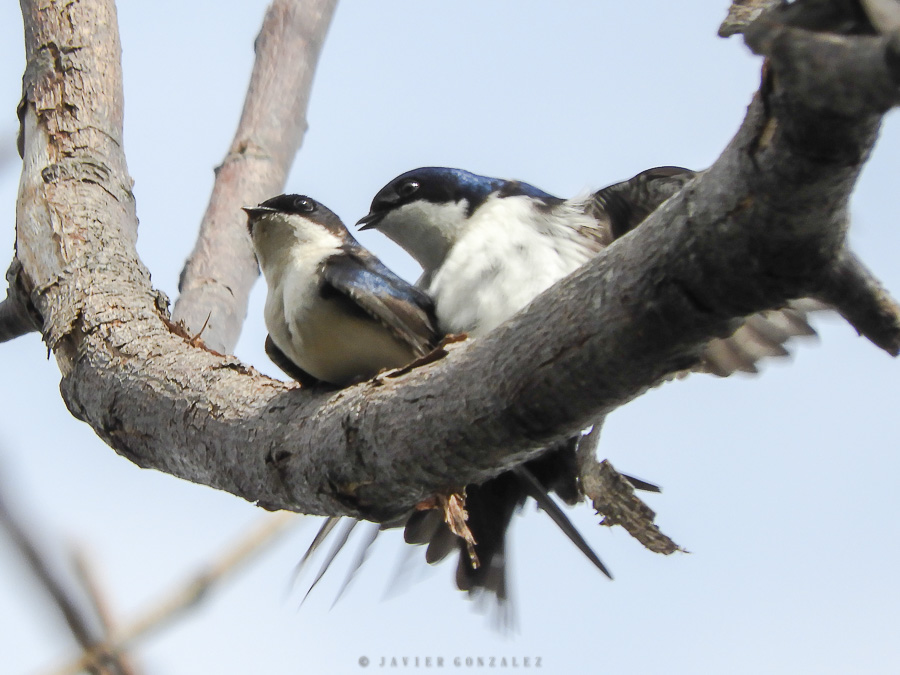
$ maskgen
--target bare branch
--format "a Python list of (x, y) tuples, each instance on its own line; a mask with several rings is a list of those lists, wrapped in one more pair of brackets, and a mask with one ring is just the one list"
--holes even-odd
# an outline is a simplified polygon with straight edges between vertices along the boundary
[[(77, 643), (85, 650), (101, 641), (98, 618), (91, 615), (87, 608), (75, 598), (79, 595), (72, 589), (56, 574), (38, 546), (29, 535), (27, 530), (14, 515), (5, 500), (4, 495), (0, 492), (0, 524), (24, 558), (32, 572), (46, 590), (61, 613)], [(97, 675), (127, 675), (131, 671), (117, 658), (104, 653), (89, 669)]]
[(861, 0), (861, 3), (869, 19), (879, 32), (886, 35), (900, 31), (900, 3), (896, 0)]
[[(102, 631), (101, 638), (95, 644), (100, 643), (104, 645), (104, 660), (114, 663), (120, 675), (139, 675), (141, 671), (136, 667), (125, 649), (115, 656), (106, 649), (116, 624), (112, 616), (112, 612), (95, 571), (83, 549), (76, 548), (72, 555), (75, 572), (90, 601), (92, 611), (99, 620)], [(92, 645), (83, 645), (87, 648)], [(99, 647), (94, 649), (99, 652)]]
[(729, 37), (742, 32), (750, 24), (754, 21), (765, 11), (779, 5), (782, 0), (734, 0), (729, 9), (728, 15), (720, 26), (717, 34), (721, 37)]
[[(133, 249), (134, 212), (120, 146), (121, 104), (116, 35), (112, 7), (108, 2), (67, 4), (65, 22), (24, 3), (30, 78), (25, 109), (25, 170), (19, 202), (19, 255), (63, 376), (61, 390), (69, 409), (111, 446), (136, 463), (231, 492), (268, 507), (388, 521), (435, 492), (481, 481), (534, 456), (554, 441), (570, 436), (672, 373), (696, 363), (703, 343), (734, 331), (734, 319), (821, 292), (846, 271), (847, 202), (876, 137), (882, 115), (897, 99), (889, 40), (864, 36), (825, 38), (781, 26), (769, 13), (748, 30), (747, 40), (770, 57), (763, 83), (738, 134), (716, 163), (636, 228), (488, 337), (447, 346), (443, 358), (337, 392), (292, 387), (266, 378), (234, 359), (205, 351), (170, 331)], [(853, 319), (860, 325), (892, 324), (889, 316), (877, 313)], [(784, 30), (798, 31), (808, 50), (783, 39)]]
[(900, 308), (874, 276), (851, 252), (847, 251), (844, 257), (836, 266), (834, 272), (827, 280), (827, 285), (821, 292), (821, 297), (836, 308), (845, 319), (862, 335), (893, 356), (900, 354)]
[(581, 478), (584, 491), (592, 503), (597, 513), (604, 517), (600, 524), (611, 527), (619, 524), (646, 548), (654, 552), (667, 555), (683, 550), (654, 524), (655, 514), (642, 500), (635, 496), (633, 487), (622, 475), (617, 472), (608, 460), (599, 463), (591, 457), (591, 462), (581, 470)]
[(287, 175), (307, 128), (306, 113), (316, 65), (337, 0), (275, 0), (268, 10), (256, 44), (257, 55), (240, 123), (228, 154), (218, 169), (211, 199), (203, 219), (195, 249), (182, 272), (179, 287), (181, 293), (173, 312), (175, 321), (183, 321), (188, 331), (197, 334), (207, 320), (202, 338), (209, 347), (222, 353), (230, 353), (236, 344), (246, 315), (249, 292), (258, 276), (258, 268), (246, 230), (246, 217), (239, 207), (256, 204), (283, 191)]
[[(769, 64), (781, 79), (778, 86), (791, 93), (788, 102), (852, 118), (844, 131), (849, 131), (866, 115), (875, 116), (895, 106), (900, 98), (900, 62), (897, 45), (889, 39), (862, 35), (844, 36), (818, 30), (810, 30), (792, 26), (803, 21), (802, 6), (795, 3), (763, 14), (758, 20), (744, 31), (745, 42), (756, 53), (766, 56)], [(796, 141), (802, 143), (815, 143), (815, 149), (837, 153), (845, 149), (852, 152), (858, 151), (859, 147), (835, 145), (831, 148), (818, 133), (820, 129), (805, 130), (795, 127), (788, 131), (797, 134)], [(828, 68), (828, 77), (822, 77), (822, 68)], [(836, 129), (839, 123), (836, 119), (833, 123)]]
[(299, 521), (294, 514), (285, 513), (267, 517), (248, 534), (227, 550), (205, 570), (175, 589), (163, 599), (137, 619), (122, 629), (114, 631), (107, 643), (99, 646), (67, 664), (52, 671), (53, 675), (74, 675), (109, 655), (119, 655), (153, 633), (165, 628), (207, 597), (215, 586), (238, 571), (262, 552), (292, 525)]

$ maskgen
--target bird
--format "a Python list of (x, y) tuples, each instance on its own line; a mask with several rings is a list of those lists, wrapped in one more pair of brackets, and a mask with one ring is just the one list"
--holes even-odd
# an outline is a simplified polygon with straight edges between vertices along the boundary
[(251, 207), (245, 207), (251, 241), (268, 288), (264, 312), (267, 330), (266, 351), (275, 364), (290, 376), (307, 385), (323, 384), (342, 387), (371, 378), (382, 370), (402, 367), (430, 352), (439, 338), (431, 298), (390, 271), (376, 256), (359, 244), (336, 214), (322, 204), (305, 195), (283, 194)]
[[(285, 194), (244, 209), (248, 216), (248, 231), (268, 289), (264, 312), (267, 329), (266, 352), (278, 367), (305, 386), (323, 385), (342, 387), (367, 379), (383, 369), (400, 367), (428, 353), (440, 337), (432, 302), (428, 294), (399, 278), (356, 241), (336, 214), (319, 202), (305, 195)], [(485, 503), (491, 511), (504, 478), (485, 490), (474, 485), (467, 506), (472, 510), (471, 525), (476, 540), (475, 553), (489, 564), (505, 540), (488, 526), (493, 521), (475, 512)], [(531, 469), (521, 466), (514, 471), (519, 480), (592, 562), (606, 574), (606, 568), (574, 526), (540, 486), (555, 478), (531, 473), (541, 465), (535, 462)], [(443, 521), (443, 513), (432, 509), (425, 518), (422, 510), (387, 526), (407, 525), (407, 532), (435, 531)], [(317, 584), (358, 522), (349, 518), (309, 591)], [(301, 566), (342, 519), (328, 517), (300, 564)], [(496, 576), (488, 566), (481, 574), (500, 598), (506, 598), (505, 575)], [(440, 538), (444, 546), (453, 543), (454, 536)], [(558, 484), (557, 491), (565, 494), (566, 488)]]
[[(390, 272), (374, 255), (358, 243), (336, 214), (319, 202), (305, 195), (285, 194), (244, 209), (248, 216), (248, 231), (268, 289), (264, 312), (267, 329), (266, 352), (278, 367), (305, 386), (321, 385), (343, 387), (369, 378), (384, 369), (401, 367), (428, 353), (440, 337), (430, 296)], [(553, 502), (544, 504), (564, 530), (596, 565), (606, 571), (601, 561)], [(347, 539), (356, 522), (350, 518), (336, 542), (331, 553), (309, 590), (315, 586)], [(494, 533), (478, 530), (476, 550), (488, 560), (493, 557)], [(339, 517), (327, 518), (301, 565), (339, 522)], [(523, 467), (518, 473), (532, 484), (537, 480)], [(414, 525), (419, 522), (416, 510), (411, 517)], [(481, 521), (477, 516), (472, 520), (476, 528)], [(544, 494), (535, 496), (541, 503)], [(439, 512), (432, 512), (443, 522)]]
[[(406, 172), (386, 184), (373, 198), (369, 213), (359, 220), (360, 229), (377, 229), (402, 247), (422, 266), (423, 272), (416, 285), (433, 297), (439, 330), (449, 333), (462, 332), (474, 337), (486, 334), (526, 306), (535, 297), (639, 225), (653, 211), (697, 176), (697, 172), (676, 165), (648, 169), (629, 179), (584, 196), (564, 200), (525, 182), (481, 176), (459, 168), (425, 167)], [(803, 298), (780, 309), (750, 315), (730, 337), (711, 341), (696, 369), (722, 376), (738, 371), (754, 373), (758, 359), (788, 354), (782, 344), (790, 337), (816, 334), (804, 319), (807, 312), (825, 307), (819, 302)]]
[[(650, 169), (593, 193), (569, 199), (559, 198), (525, 182), (482, 176), (459, 168), (423, 167), (401, 174), (381, 188), (372, 200), (369, 213), (357, 222), (361, 229), (377, 229), (407, 251), (423, 268), (417, 286), (432, 296), (440, 332), (463, 333), (475, 338), (488, 334), (531, 302), (534, 298), (636, 227), (652, 212), (691, 181), (698, 173), (682, 167), (664, 166)], [(547, 450), (541, 457), (483, 484), (467, 487), (467, 507), (491, 536), (494, 556), (480, 569), (471, 569), (458, 541), (457, 586), (464, 591), (491, 590), (501, 601), (505, 597), (504, 534), (513, 514), (529, 496), (553, 490), (570, 505), (580, 499), (574, 453), (583, 439), (576, 437)], [(793, 335), (814, 335), (800, 306), (748, 317), (732, 337), (711, 341), (696, 369), (724, 376), (736, 371), (755, 372), (758, 358), (788, 354), (782, 343)], [(426, 558), (435, 561), (452, 550), (445, 527), (429, 513), (417, 515), (407, 526), (407, 541), (430, 543)], [(656, 488), (627, 476), (639, 488)], [(522, 469), (538, 481), (522, 480)]]

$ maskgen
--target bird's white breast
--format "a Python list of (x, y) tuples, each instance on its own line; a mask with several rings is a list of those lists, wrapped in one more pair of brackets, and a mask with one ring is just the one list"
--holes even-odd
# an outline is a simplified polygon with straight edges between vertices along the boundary
[(442, 330), (451, 333), (465, 332), (476, 337), (489, 332), (523, 308), (539, 294), (586, 262), (596, 251), (588, 240), (578, 233), (578, 225), (590, 227), (594, 224), (590, 217), (564, 206), (545, 212), (535, 210), (530, 198), (517, 196), (501, 198), (492, 195), (476, 212), (447, 255), (443, 263), (430, 278), (427, 290), (435, 300), (437, 317)]
[(334, 246), (307, 245), (292, 248), (283, 269), (267, 276), (268, 291), (264, 312), (266, 326), (273, 341), (292, 362), (317, 379), (341, 386), (368, 378), (387, 368), (401, 367), (416, 358), (413, 350), (377, 321), (355, 312), (348, 312), (346, 299), (334, 296), (323, 298), (319, 288), (318, 267), (325, 258), (337, 252)]

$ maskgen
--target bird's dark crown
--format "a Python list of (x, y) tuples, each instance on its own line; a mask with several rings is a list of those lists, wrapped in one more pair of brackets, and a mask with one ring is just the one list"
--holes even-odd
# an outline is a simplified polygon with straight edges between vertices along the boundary
[(292, 194), (282, 194), (262, 202), (259, 207), (283, 214), (298, 215), (321, 226), (334, 233), (343, 236), (348, 232), (346, 227), (337, 215), (323, 204), (306, 195)]
[(377, 193), (372, 202), (369, 214), (358, 222), (375, 228), (379, 221), (392, 210), (417, 201), (425, 201), (435, 204), (457, 203), (466, 199), (469, 216), (494, 192), (503, 197), (524, 195), (545, 201), (561, 201), (555, 197), (527, 183), (483, 176), (465, 170), (445, 167), (422, 167), (404, 173), (392, 180)]

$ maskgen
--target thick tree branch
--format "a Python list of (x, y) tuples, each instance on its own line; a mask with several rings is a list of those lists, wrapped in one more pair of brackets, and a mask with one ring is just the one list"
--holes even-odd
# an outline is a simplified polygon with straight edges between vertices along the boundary
[(256, 204), (283, 191), (287, 175), (307, 128), (306, 113), (315, 69), (337, 0), (275, 0), (268, 10), (256, 44), (257, 55), (240, 123), (228, 154), (218, 169), (211, 199), (203, 219), (195, 249), (182, 272), (179, 287), (181, 294), (174, 308), (174, 320), (184, 322), (189, 332), (196, 334), (203, 330), (203, 341), (218, 352), (230, 353), (236, 344), (246, 315), (249, 292), (259, 273), (246, 228), (246, 217), (240, 206)]
[[(749, 40), (771, 58), (761, 87), (738, 134), (716, 163), (638, 227), (488, 337), (448, 346), (442, 358), (338, 392), (301, 389), (265, 378), (236, 360), (205, 351), (170, 331), (133, 249), (134, 215), (122, 149), (118, 45), (112, 4), (82, 2), (60, 7), (61, 21), (25, 3), (29, 64), (49, 64), (34, 69), (26, 111), (26, 153), (18, 215), (20, 261), (35, 290), (34, 303), (45, 319), (44, 336), (61, 365), (63, 397), (74, 415), (90, 424), (107, 443), (138, 464), (229, 491), (272, 508), (383, 520), (398, 515), (434, 491), (480, 481), (532, 456), (553, 441), (571, 435), (667, 376), (696, 362), (703, 342), (734, 330), (736, 318), (779, 305), (791, 298), (822, 295), (846, 274), (847, 202), (874, 142), (882, 114), (897, 101), (887, 40), (865, 37), (820, 39), (813, 50), (787, 51), (771, 18)], [(853, 320), (874, 336), (891, 334), (897, 315), (878, 291), (877, 313)], [(876, 289), (867, 282), (854, 293), (873, 297)], [(897, 345), (889, 338), (883, 346), (895, 354)]]

